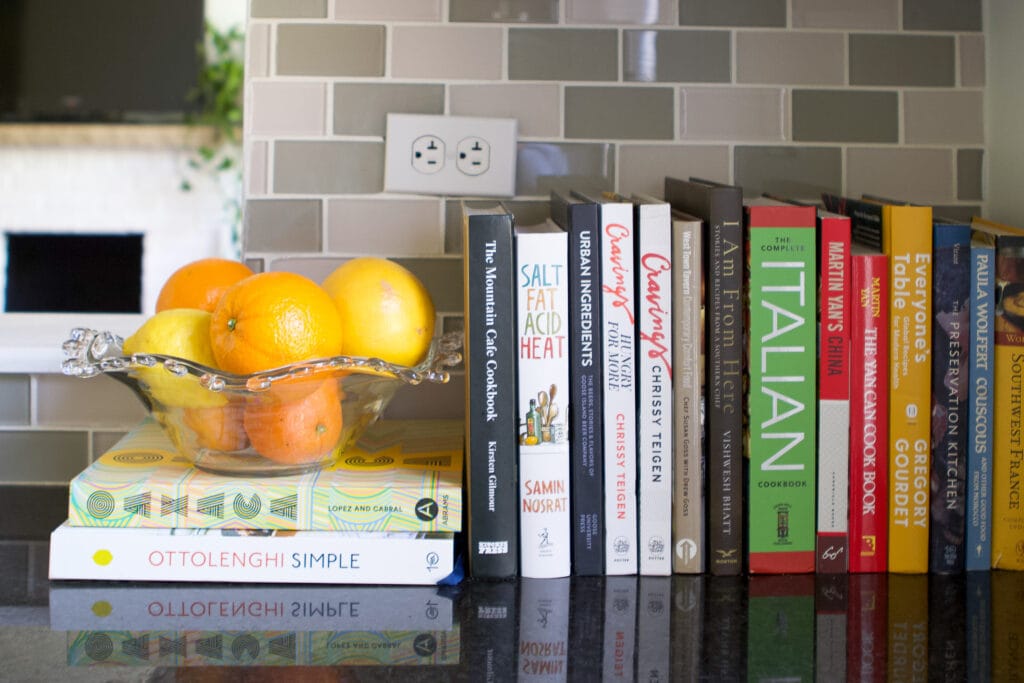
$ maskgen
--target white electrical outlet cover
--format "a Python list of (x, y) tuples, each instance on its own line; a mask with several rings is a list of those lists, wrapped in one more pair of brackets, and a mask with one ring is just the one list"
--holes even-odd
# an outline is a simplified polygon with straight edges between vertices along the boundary
[(515, 191), (517, 120), (510, 119), (401, 114), (387, 114), (384, 190), (388, 192), (403, 192), (439, 195), (512, 197)]

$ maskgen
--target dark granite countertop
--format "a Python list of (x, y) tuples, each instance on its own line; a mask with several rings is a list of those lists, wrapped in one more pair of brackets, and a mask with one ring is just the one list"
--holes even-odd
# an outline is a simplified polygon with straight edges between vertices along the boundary
[(67, 489), (59, 487), (0, 487), (0, 680), (34, 681), (83, 680), (424, 680), (720, 680), (782, 678), (793, 680), (998, 680), (1019, 672), (1020, 643), (1024, 638), (1024, 573), (990, 572), (951, 577), (882, 575), (749, 577), (583, 577), (498, 583), (467, 580), (455, 588), (60, 582), (48, 581), (48, 535), (65, 517)]

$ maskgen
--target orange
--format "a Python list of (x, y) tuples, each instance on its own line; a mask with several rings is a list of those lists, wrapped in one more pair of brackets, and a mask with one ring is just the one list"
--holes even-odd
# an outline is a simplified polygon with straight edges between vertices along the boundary
[(346, 262), (333, 271), (323, 282), (323, 287), (330, 295), (339, 311), (345, 335), (341, 353), (352, 356), (375, 357), (399, 365), (414, 366), (426, 356), (433, 336), (435, 324), (435, 310), (430, 294), (422, 282), (411, 272), (399, 264), (386, 259), (373, 257), (359, 257)]
[(243, 419), (244, 428), (250, 439), (253, 449), (265, 457), (276, 462), (297, 464), (321, 461), (337, 444), (341, 435), (343, 419), (340, 394), (335, 380), (331, 379), (322, 382), (317, 389), (298, 400), (282, 403), (275, 400), (256, 400), (247, 405)]
[(231, 373), (246, 374), (272, 369), (302, 361), (335, 356), (341, 354), (342, 328), (337, 310), (328, 294), (316, 283), (301, 275), (288, 272), (266, 272), (250, 276), (234, 284), (225, 292), (211, 315), (211, 346), (219, 368)]
[(159, 293), (155, 307), (155, 312), (175, 308), (196, 308), (211, 312), (226, 289), (238, 281), (253, 274), (252, 270), (241, 262), (220, 258), (205, 258), (187, 264), (175, 271), (165, 282)]
[(195, 433), (198, 445), (203, 448), (219, 451), (234, 451), (244, 449), (249, 443), (243, 424), (245, 404), (241, 402), (232, 402), (223, 406), (199, 408), (185, 408), (183, 414), (183, 423)]

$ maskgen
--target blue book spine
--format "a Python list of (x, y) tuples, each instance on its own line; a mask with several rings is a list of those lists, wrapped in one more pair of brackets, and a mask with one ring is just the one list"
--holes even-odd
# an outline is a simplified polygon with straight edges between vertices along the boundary
[(991, 567), (992, 427), (993, 352), (993, 316), (995, 308), (995, 247), (991, 244), (975, 241), (971, 244), (971, 273), (970, 328), (971, 332), (970, 375), (968, 404), (969, 410), (967, 424), (970, 428), (967, 456), (966, 523), (966, 571), (988, 571)]
[(929, 539), (929, 571), (936, 573), (960, 573), (965, 568), (965, 528), (968, 428), (970, 333), (970, 306), (971, 230), (969, 225), (936, 221), (933, 229), (932, 368), (931, 424), (932, 449)]

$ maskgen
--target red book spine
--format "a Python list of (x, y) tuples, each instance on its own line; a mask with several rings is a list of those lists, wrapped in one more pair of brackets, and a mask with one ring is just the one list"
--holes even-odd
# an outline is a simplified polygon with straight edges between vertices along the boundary
[(879, 253), (855, 254), (852, 258), (853, 295), (851, 305), (851, 339), (856, 340), (851, 346), (850, 488), (850, 572), (885, 572), (887, 568), (888, 544), (888, 438), (889, 282), (888, 257)]

